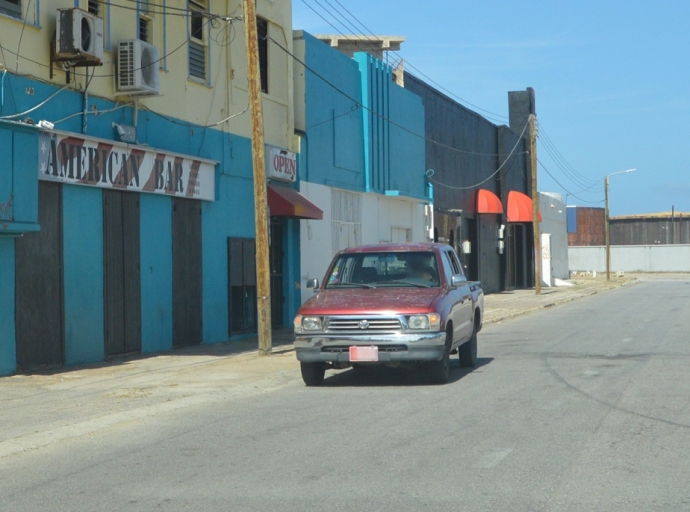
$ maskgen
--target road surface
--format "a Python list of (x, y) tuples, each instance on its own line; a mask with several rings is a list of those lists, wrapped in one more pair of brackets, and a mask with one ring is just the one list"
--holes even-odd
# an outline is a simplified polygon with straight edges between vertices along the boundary
[[(690, 510), (690, 276), (642, 282), (528, 316), (485, 327), (479, 338), (480, 367), (469, 372), (454, 363), (450, 385), (430, 386), (414, 374), (398, 370), (331, 373), (322, 388), (304, 388), (293, 357), (285, 358), (287, 377), (283, 385), (230, 394), (110, 424), (0, 458), (0, 510), (27, 511), (161, 510), (166, 511), (298, 511), (313, 510), (346, 511), (498, 510), (503, 511)], [(12, 414), (2, 413), (2, 421), (12, 421)]]

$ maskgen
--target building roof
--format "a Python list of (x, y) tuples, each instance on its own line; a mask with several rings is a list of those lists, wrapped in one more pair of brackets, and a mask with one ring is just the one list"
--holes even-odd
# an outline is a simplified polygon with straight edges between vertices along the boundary
[(384, 51), (399, 51), (401, 44), (405, 41), (405, 37), (401, 36), (383, 35), (351, 35), (315, 34), (314, 37), (326, 43), (351, 57), (356, 52), (365, 52), (381, 59)]
[(610, 217), (611, 220), (629, 220), (635, 219), (639, 220), (644, 219), (670, 219), (674, 216), (677, 218), (683, 217), (688, 219), (690, 216), (690, 212), (680, 212), (676, 211), (674, 212), (668, 211), (666, 212), (650, 213), (642, 214), (638, 214), (619, 216)]

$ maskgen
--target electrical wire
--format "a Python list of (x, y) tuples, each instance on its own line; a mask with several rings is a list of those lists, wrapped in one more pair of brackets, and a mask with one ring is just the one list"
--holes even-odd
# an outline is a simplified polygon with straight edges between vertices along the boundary
[(65, 85), (57, 91), (41, 102), (37, 105), (23, 112), (6, 116), (1, 116), (0, 119), (11, 119), (23, 116), (32, 112), (43, 106), (59, 94), (69, 87), (69, 85)]
[(503, 155), (495, 153), (486, 153), (467, 151), (452, 147), (429, 138), (395, 122), (376, 111), (366, 106), (331, 82), (292, 53), (268, 35), (266, 39), (272, 42), (302, 66), (353, 103), (369, 112), (373, 115), (404, 131), (435, 145), (457, 153), (469, 155), (484, 156), (489, 156), (494, 157)]
[[(434, 80), (408, 61), (403, 59), (398, 51), (390, 51), (406, 62), (406, 65), (428, 80), (440, 89), (462, 103), (469, 105), (498, 119), (504, 120), (508, 120), (507, 116), (490, 111), (468, 101), (460, 97), (443, 86)], [(367, 32), (376, 38), (375, 34), (338, 0), (333, 0), (339, 5)], [(331, 23), (326, 19), (304, 0), (301, 1), (322, 19), (346, 38), (348, 37), (341, 32)], [(324, 8), (319, 2), (319, 0), (313, 0), (335, 19), (338, 20), (329, 10)], [(342, 17), (345, 18), (343, 14), (338, 11), (328, 0), (323, 0), (327, 3)], [(351, 26), (355, 28), (355, 31), (360, 31), (353, 23), (349, 22)], [(376, 40), (369, 38), (367, 34), (363, 34), (371, 41)], [(347, 28), (345, 24), (338, 22), (342, 25)]]
[[(426, 176), (431, 182), (432, 182), (445, 188), (456, 190), (470, 190), (478, 187), (489, 181), (497, 174), (501, 171), (501, 170), (511, 158), (513, 156), (524, 153), (524, 152), (513, 154), (523, 139), (523, 136), (530, 123), (526, 123), (522, 131), (515, 144), (508, 155), (506, 155), (505, 159), (501, 165), (489, 176), (480, 182), (470, 186), (459, 187), (448, 185), (433, 179), (433, 170), (430, 175), (428, 170)], [(511, 165), (509, 169), (512, 168), (512, 162)], [(506, 172), (503, 177), (507, 174)]]
[(538, 163), (547, 174), (570, 196), (574, 197), (584, 203), (591, 204), (601, 204), (605, 200), (595, 201), (597, 202), (589, 201), (583, 199), (576, 194), (571, 192), (557, 180), (538, 158)]
[[(127, 104), (120, 105), (116, 103), (116, 106), (112, 108), (104, 110), (87, 111), (86, 114), (91, 115), (97, 116), (101, 115), (122, 109), (133, 105)], [(85, 113), (82, 111), (80, 111), (53, 122), (54, 125), (56, 125), (72, 118), (83, 115)]]
[(32, 1), (33, 0), (29, 0), (27, 4), (25, 16), (24, 16), (21, 30), (17, 48), (17, 57), (15, 63), (15, 73), (18, 73), (19, 59), (19, 54), (23, 36), (27, 22), (29, 11)]

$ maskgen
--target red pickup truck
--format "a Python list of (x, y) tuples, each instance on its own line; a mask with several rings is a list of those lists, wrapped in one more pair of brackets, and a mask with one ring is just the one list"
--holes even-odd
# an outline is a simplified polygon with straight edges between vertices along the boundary
[(315, 289), (316, 295), (302, 305), (294, 320), (296, 357), (300, 361), (303, 380), (308, 387), (321, 385), (327, 368), (341, 369), (353, 365), (385, 364), (395, 366), (405, 364), (424, 369), (433, 383), (446, 383), (449, 379), (449, 356), (457, 351), (461, 366), (474, 368), (477, 358), (477, 334), (482, 328), (484, 297), (480, 282), (467, 281), (455, 251), (449, 245), (433, 243), (407, 243), (370, 245), (349, 248), (336, 254), (327, 271), (324, 282), (320, 285), (317, 279), (308, 280), (307, 286)]

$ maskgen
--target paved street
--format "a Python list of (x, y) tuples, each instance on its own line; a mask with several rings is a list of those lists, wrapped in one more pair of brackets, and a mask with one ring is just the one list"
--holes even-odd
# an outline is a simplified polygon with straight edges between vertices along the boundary
[[(0, 511), (172, 510), (255, 510), (259, 511), (348, 510), (632, 510), (690, 510), (690, 376), (690, 276), (659, 277), (486, 326), (479, 338), (480, 366), (471, 372), (454, 365), (451, 385), (431, 386), (410, 372), (398, 371), (330, 373), (323, 388), (305, 388), (292, 352), (287, 351), (267, 359), (247, 355), (215, 360), (209, 355), (190, 356), (183, 365), (170, 354), (168, 373), (157, 370), (155, 387), (147, 377), (145, 364), (112, 378), (118, 384), (110, 386), (101, 369), (96, 383), (85, 371), (44, 376), (17, 376), (0, 383), (2, 416), (0, 447)], [(34, 377), (42, 383), (33, 390), (24, 383)]]

